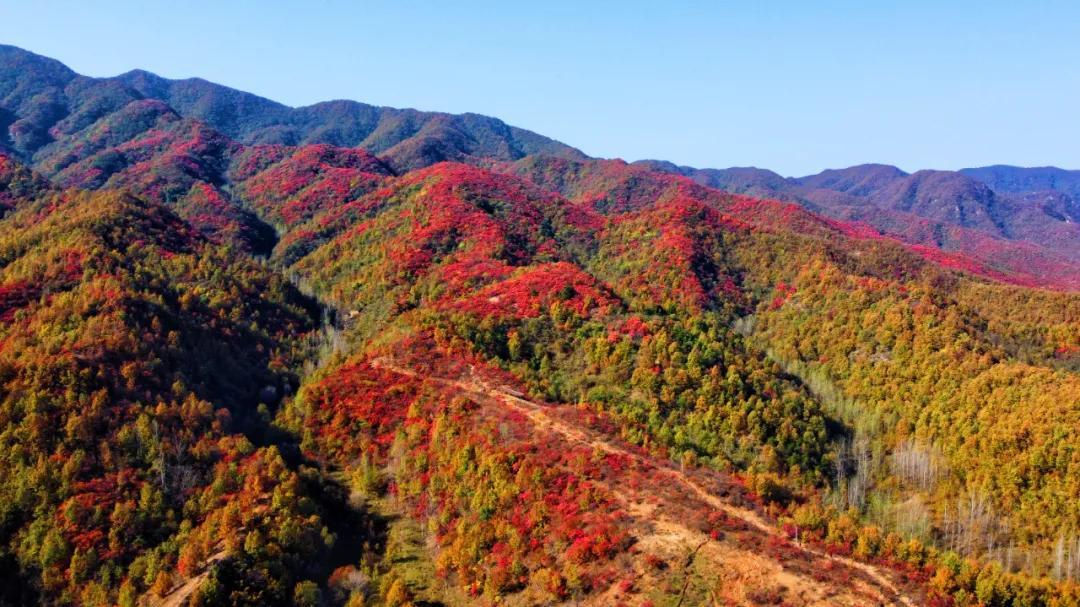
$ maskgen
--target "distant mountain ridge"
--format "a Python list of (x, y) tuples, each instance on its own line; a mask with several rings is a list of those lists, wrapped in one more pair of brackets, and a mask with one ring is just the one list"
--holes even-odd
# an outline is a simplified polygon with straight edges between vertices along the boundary
[(375, 106), (339, 99), (296, 109), (258, 96), (196, 78), (173, 81), (139, 69), (111, 78), (92, 78), (79, 75), (59, 62), (12, 46), (0, 45), (0, 114), (0, 127), (11, 132), (0, 144), (26, 157), (32, 157), (55, 140), (57, 135), (71, 133), (137, 99), (155, 99), (166, 103), (184, 117), (199, 120), (242, 144), (295, 144), (326, 143), (343, 147), (362, 147), (385, 158), (398, 170), (408, 170), (441, 161), (479, 157), (512, 160), (538, 153), (569, 157), (585, 157), (580, 151), (554, 140), (479, 114), (452, 114)]
[(1022, 193), (1053, 190), (1067, 195), (1075, 200), (1080, 198), (1080, 170), (1067, 170), (1054, 167), (1042, 167), (1028, 168), (1005, 165), (995, 165), (977, 168), (961, 169), (960, 173), (983, 182), (996, 191), (1004, 193)]
[[(380, 107), (340, 99), (295, 109), (259, 96), (196, 78), (172, 80), (139, 69), (111, 78), (82, 77), (58, 61), (14, 47), (0, 45), (0, 151), (7, 150), (63, 186), (100, 187), (125, 170), (129, 175), (163, 152), (163, 141), (190, 141), (200, 152), (177, 148), (166, 164), (170, 173), (186, 177), (166, 177), (168, 197), (183, 197), (192, 179), (223, 186), (229, 157), (238, 145), (326, 145), (364, 148), (392, 171), (399, 174), (447, 160), (487, 166), (494, 162), (514, 162), (533, 155), (580, 161), (591, 159), (577, 149), (538, 134), (478, 114), (452, 114)], [(862, 222), (885, 234), (909, 243), (974, 255), (1008, 271), (1018, 265), (1045, 268), (1080, 262), (1080, 172), (1049, 167), (1030, 169), (1002, 166), (954, 171), (920, 171), (910, 174), (890, 165), (866, 164), (791, 179), (760, 168), (697, 169), (649, 159), (633, 164), (649, 170), (685, 176), (705, 186), (747, 196), (797, 203), (814, 212), (840, 220)], [(1016, 261), (1016, 249), (1003, 242), (1025, 243), (1024, 256), (1036, 254), (1050, 264)], [(1048, 283), (1059, 282), (1050, 273), (1039, 279)]]
[[(1004, 239), (1031, 242), (1073, 261), (1080, 261), (1080, 171), (1069, 171), (1052, 167), (1030, 168), (999, 166), (948, 171), (924, 170), (909, 174), (894, 166), (877, 164), (859, 165), (801, 177), (785, 178), (771, 171), (755, 168), (699, 169), (659, 161), (647, 160), (636, 163), (653, 169), (686, 176), (704, 185), (737, 193), (798, 202), (813, 210), (839, 219), (863, 221), (879, 229), (918, 243), (951, 248), (959, 246), (944, 236), (950, 227), (975, 230)], [(929, 231), (922, 220), (931, 222)]]

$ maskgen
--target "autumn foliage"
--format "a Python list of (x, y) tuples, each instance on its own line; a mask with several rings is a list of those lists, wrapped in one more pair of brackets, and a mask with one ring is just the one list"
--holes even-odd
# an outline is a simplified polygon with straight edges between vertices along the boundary
[[(835, 590), (854, 586), (849, 557), (875, 568), (921, 605), (1076, 605), (1080, 563), (1080, 435), (1080, 308), (1072, 266), (1032, 245), (955, 230), (934, 235), (921, 223), (895, 233), (817, 215), (797, 204), (727, 193), (646, 165), (590, 159), (483, 117), (358, 109), (344, 102), (293, 111), (244, 98), (267, 113), (264, 119), (217, 112), (243, 94), (131, 75), (115, 79), (80, 78), (54, 67), (43, 81), (10, 91), (12, 111), (0, 155), (0, 540), (1, 604), (129, 605), (174, 597), (202, 605), (403, 605), (463, 596), (480, 604), (570, 602), (679, 603), (694, 583), (699, 601), (771, 602), (793, 597), (781, 588), (693, 579), (687, 536), (718, 554), (744, 553)], [(659, 517), (684, 532), (684, 553), (657, 554)]]

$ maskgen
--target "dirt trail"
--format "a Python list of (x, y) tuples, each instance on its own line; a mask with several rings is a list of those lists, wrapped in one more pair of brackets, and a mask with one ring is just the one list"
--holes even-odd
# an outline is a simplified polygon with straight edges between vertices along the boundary
[(183, 607), (186, 603), (188, 599), (208, 576), (210, 569), (210, 565), (224, 558), (226, 554), (225, 550), (221, 550), (210, 556), (206, 561), (202, 572), (194, 576), (183, 581), (180, 585), (173, 588), (163, 597), (159, 598), (151, 596), (150, 605), (157, 607)]
[[(679, 469), (647, 458), (612, 443), (597, 433), (570, 425), (548, 413), (549, 406), (541, 405), (527, 399), (505, 386), (493, 387), (477, 375), (471, 366), (468, 380), (435, 377), (421, 374), (385, 358), (373, 360), (373, 365), (405, 375), (456, 388), (481, 403), (505, 405), (524, 415), (537, 426), (555, 432), (569, 441), (588, 445), (592, 448), (631, 459), (653, 469), (686, 488), (703, 502), (727, 515), (740, 520), (768, 536), (787, 538), (781, 531), (756, 512), (726, 502), (703, 487)], [(875, 592), (886, 604), (913, 607), (918, 603), (896, 586), (887, 573), (875, 566), (848, 558), (832, 555), (812, 547), (800, 544), (795, 547), (804, 554), (829, 561), (862, 573), (876, 586)], [(687, 528), (676, 521), (660, 521), (670, 536), (673, 528), (682, 527), (677, 534), (688, 540), (702, 534)], [(619, 499), (633, 504), (634, 497), (616, 489)], [(778, 579), (794, 583), (795, 579), (786, 572), (779, 572)], [(812, 595), (821, 595), (820, 589), (809, 588)]]

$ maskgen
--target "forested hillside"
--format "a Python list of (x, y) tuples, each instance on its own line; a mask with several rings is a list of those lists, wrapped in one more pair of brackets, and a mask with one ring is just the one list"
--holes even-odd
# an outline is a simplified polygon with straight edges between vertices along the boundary
[(893, 166), (871, 164), (828, 170), (810, 176), (785, 178), (770, 171), (754, 168), (698, 169), (657, 161), (643, 161), (634, 164), (660, 171), (686, 176), (703, 185), (737, 193), (794, 201), (814, 211), (842, 220), (863, 222), (882, 232), (907, 242), (967, 253), (1005, 270), (1025, 268), (1048, 284), (1054, 284), (1080, 260), (1080, 206), (1076, 172), (1049, 167), (1028, 169), (1004, 166), (948, 171), (924, 170), (909, 174)]
[[(0, 604), (111, 605), (867, 605), (1080, 605), (1080, 296), (1071, 262), (972, 222), (948, 230), (982, 246), (949, 247), (814, 213), (804, 201), (757, 198), (774, 177), (740, 171), (738, 195), (667, 166), (590, 159), (556, 143), (484, 118), (380, 112), (361, 128), (350, 121), (360, 104), (318, 117), (199, 80), (174, 82), (138, 71), (111, 80), (80, 77), (57, 62), (4, 48), (0, 84), (5, 133), (0, 154), (0, 511)], [(803, 186), (862, 195), (908, 178), (879, 167), (877, 171), (828, 175)]]

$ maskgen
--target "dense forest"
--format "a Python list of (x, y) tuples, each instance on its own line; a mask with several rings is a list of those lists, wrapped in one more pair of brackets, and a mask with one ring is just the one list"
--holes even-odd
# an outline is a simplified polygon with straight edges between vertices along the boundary
[[(387, 112), (345, 141), (316, 141), (320, 121), (298, 141), (302, 121), (281, 106), (260, 106), (266, 119), (214, 124), (216, 112), (189, 101), (195, 87), (135, 74), (115, 79), (82, 78), (53, 63), (7, 52), (0, 102), (12, 116), (0, 145), (0, 572), (0, 605), (522, 605), (549, 604), (1080, 605), (1080, 295), (988, 256), (914, 243), (860, 224), (820, 216), (797, 204), (728, 193), (667, 169), (584, 157), (561, 144), (475, 118), (428, 116), (414, 129), (394, 130), (403, 116)], [(465, 133), (479, 140), (445, 153)]]

